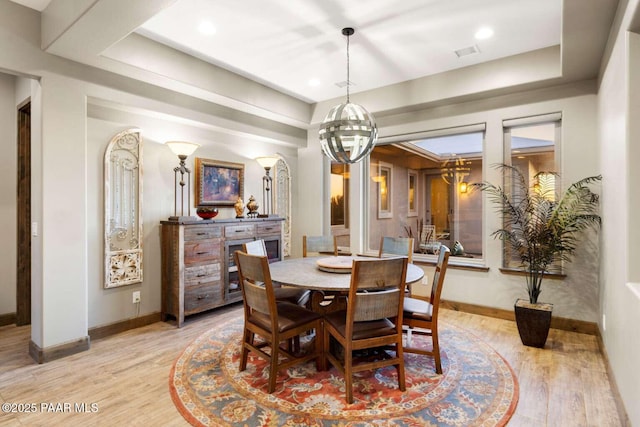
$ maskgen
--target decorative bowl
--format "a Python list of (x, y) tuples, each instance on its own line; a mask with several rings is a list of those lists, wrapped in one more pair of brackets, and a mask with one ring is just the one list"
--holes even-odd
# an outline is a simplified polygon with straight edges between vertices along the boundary
[(218, 215), (218, 210), (217, 208), (207, 207), (198, 207), (196, 210), (197, 215), (203, 219), (211, 219)]

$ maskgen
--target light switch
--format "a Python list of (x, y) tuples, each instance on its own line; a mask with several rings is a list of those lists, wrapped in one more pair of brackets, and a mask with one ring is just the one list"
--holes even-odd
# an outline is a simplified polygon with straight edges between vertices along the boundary
[(37, 237), (38, 235), (38, 223), (36, 222), (32, 222), (31, 227), (31, 233), (33, 237)]

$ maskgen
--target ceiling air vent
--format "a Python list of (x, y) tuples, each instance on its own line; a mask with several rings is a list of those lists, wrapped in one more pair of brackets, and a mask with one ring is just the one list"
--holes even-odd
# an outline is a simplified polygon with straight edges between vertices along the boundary
[(345, 80), (346, 81), (343, 81), (335, 83), (336, 86), (340, 88), (343, 88), (347, 86), (347, 85), (351, 86), (355, 86), (355, 84), (353, 81), (349, 81)]
[(455, 54), (460, 58), (461, 57), (470, 55), (475, 54), (480, 52), (479, 47), (478, 49), (477, 45), (473, 45), (473, 46), (468, 47), (457, 50), (455, 50)]

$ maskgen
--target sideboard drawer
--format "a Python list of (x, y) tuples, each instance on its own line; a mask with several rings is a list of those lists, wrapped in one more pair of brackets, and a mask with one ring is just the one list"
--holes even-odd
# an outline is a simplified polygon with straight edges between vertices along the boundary
[(209, 264), (192, 266), (193, 267), (185, 267), (184, 273), (185, 287), (188, 287), (214, 281), (221, 281), (221, 263), (219, 262)]
[(191, 264), (217, 260), (220, 260), (221, 256), (221, 243), (220, 239), (213, 239), (211, 240), (207, 240), (191, 242), (185, 242), (184, 247), (184, 260), (185, 264)]
[(214, 238), (218, 238), (222, 237), (222, 227), (218, 226), (204, 225), (200, 225), (194, 226), (185, 227), (184, 232), (184, 241), (202, 240)]
[(281, 223), (274, 223), (268, 222), (270, 223), (261, 223), (257, 224), (257, 236), (262, 236), (281, 235)]
[(185, 315), (196, 313), (221, 305), (223, 301), (223, 292), (221, 282), (211, 282), (202, 284), (197, 286), (193, 286), (185, 289), (184, 300), (184, 311)]
[(234, 225), (225, 227), (225, 236), (227, 240), (239, 239), (244, 238), (252, 238), (255, 234), (255, 226), (252, 224), (243, 224), (241, 225)]

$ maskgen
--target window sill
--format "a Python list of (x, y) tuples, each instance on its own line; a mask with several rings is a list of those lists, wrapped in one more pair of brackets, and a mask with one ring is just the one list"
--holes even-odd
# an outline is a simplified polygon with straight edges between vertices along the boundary
[[(466, 258), (462, 257), (450, 256), (447, 268), (450, 269), (457, 269), (464, 270), (488, 272), (489, 268), (484, 265), (484, 261), (480, 259)], [(434, 255), (427, 255), (414, 253), (412, 263), (418, 265), (422, 265), (435, 266), (437, 263), (437, 257)], [(358, 253), (357, 256), (376, 257), (379, 255), (371, 251), (366, 253)]]
[[(489, 268), (484, 265), (465, 262), (464, 263), (463, 259), (458, 260), (463, 262), (456, 262), (456, 259), (453, 263), (451, 258), (455, 258), (450, 256), (448, 266), (447, 264), (447, 269), (453, 269), (475, 271), (484, 272), (488, 272)], [(417, 265), (425, 265), (434, 266), (437, 264), (437, 260), (434, 258), (433, 260), (423, 259), (418, 259), (414, 258), (413, 263)]]
[[(522, 276), (526, 276), (529, 274), (525, 271), (520, 269), (510, 268), (500, 268), (499, 271), (504, 274)], [(566, 274), (552, 273), (545, 273), (544, 276), (545, 279), (562, 280), (568, 276)]]

